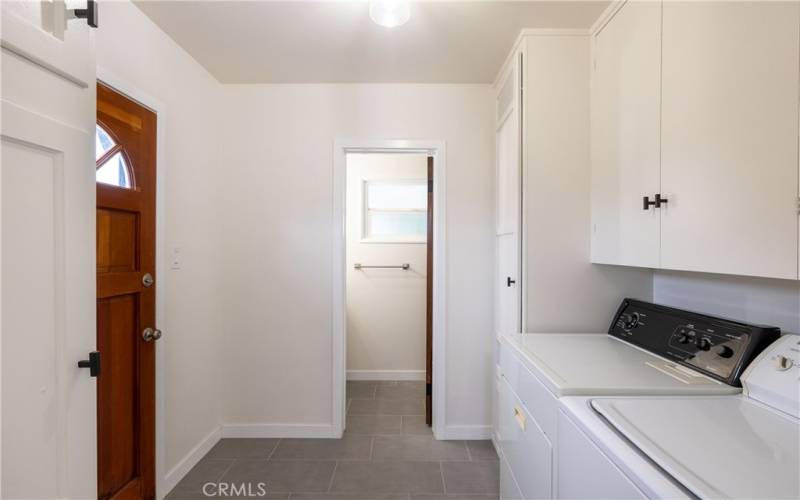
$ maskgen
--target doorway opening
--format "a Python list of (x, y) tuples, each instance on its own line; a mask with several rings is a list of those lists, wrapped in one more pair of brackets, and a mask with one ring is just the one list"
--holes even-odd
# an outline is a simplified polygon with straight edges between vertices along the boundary
[(370, 143), (336, 143), (334, 181), (334, 350), (333, 377), (334, 411), (332, 436), (339, 437), (349, 421), (369, 414), (402, 417), (404, 426), (432, 426), (435, 438), (444, 439), (444, 185), (444, 145), (438, 142), (414, 143), (407, 141), (374, 141)]
[[(432, 266), (433, 158), (426, 154), (370, 153), (349, 153), (347, 157), (346, 230), (347, 382), (348, 412), (352, 416), (369, 412), (392, 413), (410, 423), (431, 425), (431, 342)], [(384, 397), (392, 400), (392, 408), (377, 408)]]

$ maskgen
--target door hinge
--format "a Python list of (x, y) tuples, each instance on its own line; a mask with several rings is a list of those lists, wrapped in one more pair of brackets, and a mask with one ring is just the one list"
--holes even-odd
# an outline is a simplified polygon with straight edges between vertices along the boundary
[(426, 395), (432, 395), (432, 384), (430, 383), (426, 383)]

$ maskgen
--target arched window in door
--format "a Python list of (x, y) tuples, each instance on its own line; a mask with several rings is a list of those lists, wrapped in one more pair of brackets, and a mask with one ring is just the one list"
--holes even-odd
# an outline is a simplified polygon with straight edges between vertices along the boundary
[(133, 188), (130, 170), (121, 146), (112, 137), (99, 123), (96, 126), (95, 149), (96, 163), (96, 182), (128, 189)]

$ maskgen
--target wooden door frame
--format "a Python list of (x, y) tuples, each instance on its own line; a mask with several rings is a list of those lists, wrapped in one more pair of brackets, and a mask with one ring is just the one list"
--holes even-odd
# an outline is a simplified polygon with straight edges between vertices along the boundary
[[(136, 85), (98, 66), (96, 72), (96, 80), (157, 114), (156, 128), (156, 241), (155, 274), (157, 278), (155, 285), (156, 297), (155, 324), (163, 329), (166, 325), (166, 312), (167, 252), (165, 235), (166, 221), (166, 196), (165, 192), (166, 160), (165, 153), (167, 108), (164, 103), (139, 89)], [(155, 427), (155, 477), (156, 499), (162, 499), (188, 471), (170, 471), (166, 471), (165, 422), (165, 387), (164, 372), (166, 343), (162, 341), (156, 344), (155, 367), (156, 398), (155, 403), (156, 420)], [(165, 330), (164, 335), (168, 336), (169, 332)]]
[(432, 427), (435, 439), (447, 439), (446, 418), (446, 231), (445, 223), (446, 207), (446, 155), (445, 142), (438, 140), (365, 140), (335, 140), (333, 146), (333, 188), (332, 281), (332, 423), (330, 437), (341, 438), (345, 427), (346, 403), (346, 241), (345, 231), (347, 163), (346, 158), (348, 153), (388, 153), (425, 154), (434, 158), (434, 176), (433, 287), (433, 311), (432, 367), (433, 387)]

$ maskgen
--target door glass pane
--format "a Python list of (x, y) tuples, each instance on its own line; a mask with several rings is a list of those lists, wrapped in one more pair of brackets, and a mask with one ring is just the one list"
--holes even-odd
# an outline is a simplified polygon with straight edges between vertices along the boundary
[(130, 177), (127, 165), (123, 157), (121, 152), (117, 152), (96, 170), (96, 181), (105, 184), (126, 188), (131, 188)]
[(367, 196), (368, 204), (367, 208), (371, 210), (427, 210), (427, 184), (423, 181), (411, 181), (409, 182), (368, 182), (367, 187)]
[(95, 150), (96, 154), (96, 161), (99, 159), (115, 145), (114, 141), (110, 136), (103, 128), (96, 124)]

